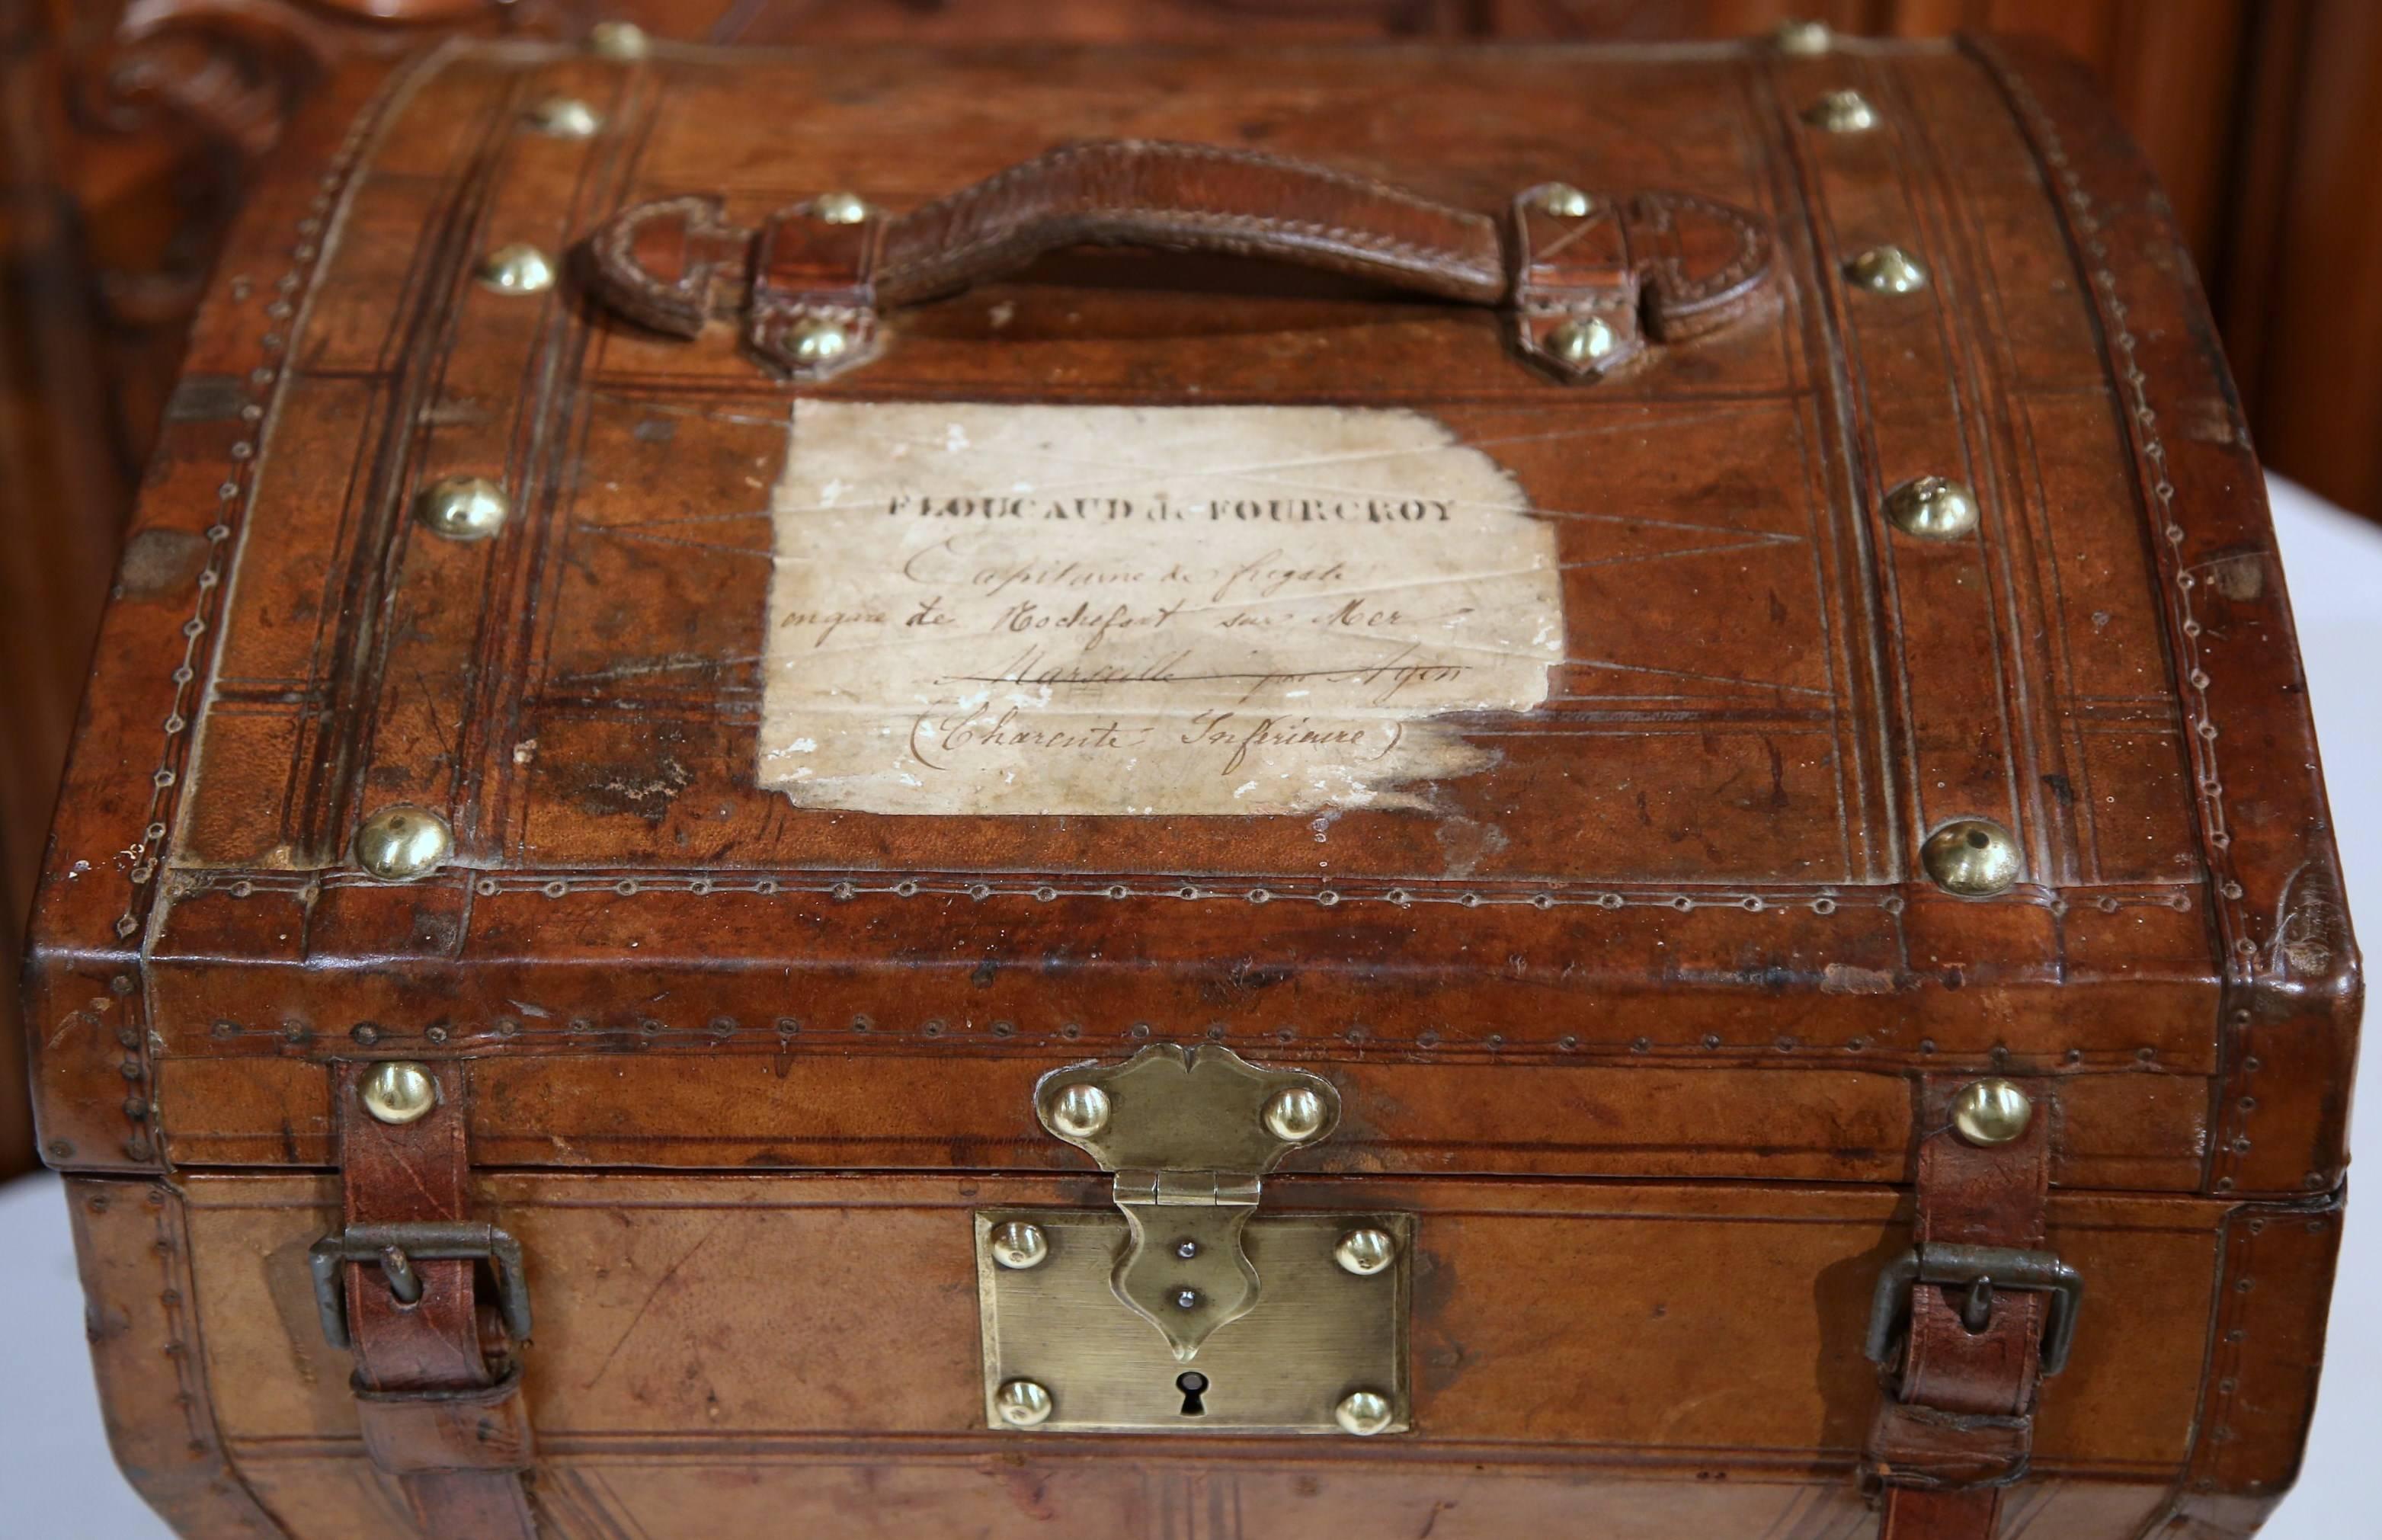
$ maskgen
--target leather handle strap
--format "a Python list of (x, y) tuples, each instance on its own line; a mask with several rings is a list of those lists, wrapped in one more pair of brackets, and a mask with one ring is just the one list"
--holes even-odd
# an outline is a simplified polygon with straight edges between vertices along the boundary
[(1504, 300), (1511, 285), (1494, 220), (1443, 205), (1378, 181), (1283, 157), (1217, 146), (1122, 139), (1061, 147), (890, 221), (874, 284), (879, 302), (894, 307), (964, 289), (1022, 267), (1043, 253), (1078, 244), (1133, 245), (1256, 257), (1357, 276), (1454, 301), (1492, 305)]
[(593, 296), (616, 314), (666, 334), (693, 339), (713, 319), (741, 315), (748, 351), (794, 380), (821, 380), (874, 356), (883, 314), (993, 281), (1057, 249), (1080, 244), (1135, 245), (1257, 258), (1365, 277), (1433, 299), (1506, 310), (1517, 350), (1563, 380), (1592, 380), (1640, 355), (1651, 342), (1685, 342), (1744, 315), (1769, 277), (1773, 245), (1766, 223), (1734, 205), (1681, 192), (1592, 193), (1552, 182), (1522, 190), (1500, 217), (1443, 204), (1378, 180), (1291, 159), (1220, 146), (1123, 139), (1063, 146), (905, 213), (892, 214), (849, 194), (822, 195), (774, 212), (754, 228), (731, 221), (723, 196), (692, 192), (625, 207), (589, 236), (583, 269)]
[[(537, 1524), (525, 1485), (534, 1448), (525, 1398), (498, 1313), (481, 1296), (475, 1262), (446, 1257), (397, 1258), (386, 1265), (343, 1263), (347, 1334), (353, 1356), (353, 1387), (365, 1449), (377, 1466), (396, 1478), (424, 1537), (472, 1536), (475, 1540), (537, 1540)], [(436, 1088), (432, 1108), (410, 1123), (384, 1124), (364, 1110), (360, 1088), (370, 1065), (341, 1065), (336, 1078), (344, 1217), (350, 1231), (401, 1235), (408, 1226), (434, 1231), (471, 1217), (463, 1066), (448, 1062), (423, 1066)], [(408, 1300), (392, 1285), (390, 1268), (410, 1280)]]

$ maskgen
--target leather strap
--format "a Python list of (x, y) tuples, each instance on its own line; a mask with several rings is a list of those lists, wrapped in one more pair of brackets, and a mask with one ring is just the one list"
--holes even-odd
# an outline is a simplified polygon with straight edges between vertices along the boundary
[[(714, 317), (743, 314), (748, 350), (792, 379), (821, 379), (866, 361), (877, 350), (879, 314), (998, 278), (1056, 249), (1080, 244), (1136, 245), (1259, 258), (1352, 275), (1437, 299), (1511, 309), (1521, 351), (1565, 379), (1591, 378), (1642, 353), (1646, 340), (1686, 341), (1744, 314), (1770, 272), (1773, 243), (1765, 222), (1728, 204), (1674, 192), (1584, 195), (1555, 183), (1525, 191), (1504, 220), (1442, 204), (1379, 181), (1290, 159), (1227, 147), (1123, 139), (1063, 146), (904, 214), (894, 215), (841, 198), (809, 200), (778, 211), (755, 230), (732, 223), (718, 194), (681, 194), (624, 208), (588, 238), (586, 276), (595, 295), (612, 310), (655, 330), (693, 338)], [(1556, 335), (1591, 316), (1607, 328), (1590, 350)]]
[[(1909, 1329), (1869, 1440), (1869, 1468), (1885, 1485), (1879, 1540), (1992, 1540), (1997, 1533), (2003, 1493), (2027, 1473), (2050, 1295), (2009, 1287), (1994, 1289), (1982, 1329), (1971, 1331), (1964, 1317), (1971, 1303), (1962, 1287), (1920, 1282), (1910, 1289)], [(1914, 1243), (2042, 1250), (2055, 1108), (2046, 1095), (2033, 1094), (2034, 1115), (2020, 1138), (1998, 1146), (1972, 1146), (1953, 1130), (1952, 1102), (1976, 1076), (1928, 1076), (1922, 1081)]]
[[(537, 1527), (525, 1483), (534, 1448), (518, 1366), (510, 1363), (497, 1313), (482, 1300), (472, 1260), (418, 1260), (411, 1263), (422, 1289), (415, 1303), (400, 1302), (379, 1267), (348, 1264), (343, 1282), (358, 1411), (366, 1450), (378, 1467), (397, 1478), (423, 1534), (440, 1540), (536, 1540)], [(410, 1124), (382, 1124), (363, 1109), (357, 1088), (369, 1065), (340, 1066), (338, 1082), (344, 1210), (348, 1226), (462, 1221), (471, 1217), (464, 1077), (459, 1064), (427, 1066), (439, 1092), (434, 1109)]]

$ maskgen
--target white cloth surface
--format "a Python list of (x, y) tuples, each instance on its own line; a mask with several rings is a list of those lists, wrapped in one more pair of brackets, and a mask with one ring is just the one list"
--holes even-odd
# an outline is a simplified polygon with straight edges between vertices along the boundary
[[(0, 1536), (26, 1540), (168, 1540), (168, 1533), (116, 1472), (106, 1446), (82, 1333), (82, 1303), (59, 1183), (46, 1176), (0, 1186)], [(2353, 918), (2364, 918), (2370, 938), (2382, 934), (2382, 531), (2278, 478), (2271, 483), (2276, 519), (2319, 728)], [(2382, 1534), (2382, 1460), (2376, 1459), (2373, 1429), (2382, 1425), (2382, 1191), (2352, 1203), (2344, 1238), (2321, 1397), (2302, 1479), (2264, 1532), (2265, 1540), (2348, 1540)], [(2367, 1151), (2382, 1149), (2382, 1053), (2366, 1053), (2362, 1063), (2352, 1143)], [(2087, 1299), (2085, 1330), (2094, 1311), (2124, 1308), (2108, 1298)]]

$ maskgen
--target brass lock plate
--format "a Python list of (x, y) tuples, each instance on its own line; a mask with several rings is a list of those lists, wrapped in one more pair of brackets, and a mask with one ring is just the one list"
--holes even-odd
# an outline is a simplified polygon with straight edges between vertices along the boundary
[[(1043, 1431), (1341, 1435), (1404, 1431), (1408, 1424), (1407, 1328), (1414, 1217), (1396, 1214), (1307, 1214), (1261, 1213), (1247, 1221), (1241, 1241), (1264, 1287), (1251, 1310), (1214, 1330), (1185, 1361), (1148, 1320), (1121, 1305), (1111, 1279), (1131, 1241), (1125, 1219), (1114, 1212), (997, 1210), (977, 1212), (975, 1226), (984, 1357), (985, 1415), (989, 1427)], [(1368, 1230), (1389, 1238), (1390, 1256), (1375, 1272), (1353, 1272), (1338, 1256), (1349, 1238)], [(1003, 1265), (995, 1238), (1019, 1236), (1013, 1226), (1032, 1226), (1041, 1240), (1038, 1259), (1025, 1266)], [(1379, 1261), (1360, 1239), (1354, 1250), (1365, 1265)]]

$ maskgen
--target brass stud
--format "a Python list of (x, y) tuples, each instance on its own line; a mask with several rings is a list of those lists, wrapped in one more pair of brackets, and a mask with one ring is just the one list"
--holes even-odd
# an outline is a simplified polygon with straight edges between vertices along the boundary
[(524, 294), (543, 291), (552, 287), (556, 275), (550, 260), (536, 247), (524, 243), (510, 243), (483, 256), (474, 273), (482, 286), (507, 294)]
[(1349, 1231), (1341, 1238), (1334, 1249), (1334, 1260), (1346, 1272), (1360, 1276), (1375, 1275), (1388, 1267), (1395, 1253), (1395, 1243), (1391, 1236), (1379, 1228), (1364, 1227)]
[(803, 363), (815, 366), (827, 364), (841, 357), (850, 350), (850, 336), (842, 326), (823, 319), (812, 318), (800, 323), (792, 333), (793, 356)]
[(586, 102), (570, 95), (548, 96), (534, 105), (524, 116), (524, 121), (533, 131), (557, 139), (582, 140), (592, 138), (601, 129), (603, 119)]
[(398, 804), (382, 809), (364, 819), (354, 839), (352, 852), (357, 864), (373, 877), (385, 881), (405, 881), (420, 878), (441, 865), (452, 853), (452, 832), (445, 819), (436, 813), (418, 807)]
[(590, 31), (587, 41), (593, 52), (600, 57), (619, 61), (631, 61), (645, 57), (650, 50), (650, 40), (643, 29), (633, 23), (615, 20), (596, 23)]
[(1111, 1111), (1111, 1100), (1105, 1091), (1096, 1085), (1079, 1083), (1065, 1086), (1050, 1103), (1050, 1122), (1058, 1132), (1073, 1139), (1086, 1139), (1095, 1136), (1107, 1125)]
[(509, 499), (499, 485), (485, 477), (461, 475), (444, 478), (425, 487), (417, 499), (415, 511), (421, 523), (436, 534), (451, 539), (468, 541), (488, 538), (499, 533), (510, 511)]
[(1022, 1428), (1036, 1426), (1048, 1420), (1053, 1409), (1053, 1400), (1049, 1391), (1040, 1384), (1028, 1379), (1015, 1379), (1002, 1384), (996, 1393), (996, 1408), (1001, 1421), (1011, 1426)]
[(1884, 514), (1895, 527), (1916, 537), (1938, 540), (1956, 539), (1972, 533), (1979, 524), (1979, 507), (1972, 490), (1963, 483), (1940, 476), (1927, 474), (1904, 483), (1890, 490), (1884, 500)]
[(1576, 366), (1588, 366), (1612, 354), (1618, 344), (1618, 338), (1609, 324), (1600, 317), (1589, 316), (1565, 322), (1548, 334), (1546, 345), (1551, 354), (1565, 363)]
[(1772, 34), (1773, 44), (1780, 53), (1795, 56), (1815, 56), (1828, 53), (1834, 45), (1834, 33), (1826, 22), (1807, 18), (1791, 18), (1781, 23)]
[(1312, 1140), (1323, 1130), (1328, 1114), (1321, 1097), (1311, 1088), (1295, 1085), (1278, 1092), (1265, 1105), (1262, 1115), (1265, 1127), (1278, 1138), (1295, 1143)]
[(1925, 288), (1930, 278), (1924, 266), (1901, 248), (1889, 244), (1868, 249), (1852, 258), (1846, 267), (1850, 281), (1871, 292), (1899, 295), (1910, 293)]
[(1387, 1398), (1374, 1392), (1359, 1390), (1347, 1396), (1334, 1409), (1334, 1419), (1345, 1432), (1357, 1436), (1369, 1436), (1386, 1429), (1392, 1419), (1392, 1408)]
[(1806, 123), (1830, 133), (1854, 133), (1866, 131), (1875, 127), (1877, 119), (1874, 110), (1865, 97), (1856, 90), (1841, 89), (1825, 92), (1801, 114)]
[(436, 1086), (425, 1066), (411, 1062), (394, 1061), (376, 1064), (361, 1078), (358, 1094), (365, 1109), (375, 1120), (396, 1127), (418, 1121), (431, 1111), (436, 1103)]
[(1049, 1255), (1049, 1241), (1040, 1227), (1024, 1221), (1008, 1221), (995, 1227), (988, 1237), (988, 1249), (995, 1262), (1003, 1269), (1024, 1271), (1038, 1266)]
[(1968, 1084), (1958, 1092), (1952, 1105), (1953, 1127), (1959, 1137), (1974, 1146), (1988, 1147), (2008, 1143), (2023, 1136), (2032, 1122), (2033, 1108), (2031, 1100), (2016, 1083), (2007, 1078), (1989, 1078)]
[(847, 191), (836, 191), (824, 194), (814, 200), (810, 207), (812, 216), (825, 223), (836, 225), (851, 225), (862, 223), (868, 216), (869, 209), (865, 201), (856, 194)]
[(1922, 858), (1928, 875), (1945, 891), (1965, 896), (1988, 896), (2008, 890), (2020, 876), (2020, 863), (2016, 841), (2003, 826), (1986, 819), (1966, 819), (1946, 823), (1932, 833), (1922, 846)]
[(1589, 194), (1575, 187), (1560, 182), (1549, 184), (1539, 191), (1536, 202), (1541, 211), (1554, 217), (1576, 219), (1586, 217), (1595, 211), (1595, 202)]

